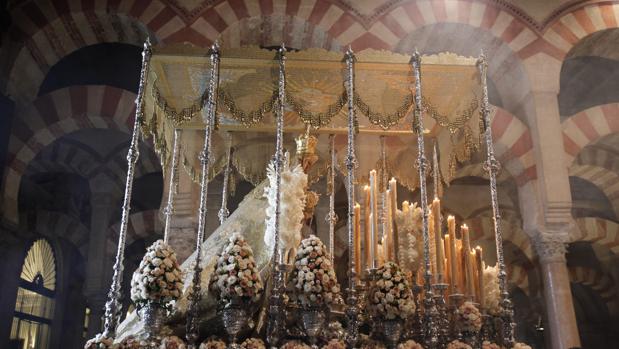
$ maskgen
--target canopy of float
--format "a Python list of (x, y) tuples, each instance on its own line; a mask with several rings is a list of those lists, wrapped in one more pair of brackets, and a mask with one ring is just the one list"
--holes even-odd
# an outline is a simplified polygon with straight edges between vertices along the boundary
[[(222, 49), (217, 100), (218, 131), (214, 136), (214, 163), (212, 177), (222, 171), (226, 149), (225, 132), (232, 131), (233, 165), (243, 178), (255, 184), (263, 180), (266, 166), (274, 152), (274, 136), (275, 124), (273, 115), (278, 89), (279, 64), (276, 51), (251, 48)], [(390, 176), (398, 178), (400, 183), (412, 189), (419, 182), (413, 167), (417, 153), (416, 141), (412, 132), (414, 80), (410, 56), (384, 51), (366, 50), (355, 54), (354, 79), (355, 91), (354, 102), (358, 124), (357, 152), (359, 162), (358, 177), (362, 183), (371, 168), (381, 169), (379, 135), (386, 135), (386, 165)], [(173, 145), (173, 129), (183, 128), (181, 157), (185, 168), (194, 179), (198, 178), (198, 153), (202, 146), (206, 95), (210, 71), (209, 53), (207, 49), (184, 45), (154, 48), (146, 86), (143, 129), (145, 134), (152, 134), (163, 164), (167, 165)], [(465, 161), (479, 148), (481, 131), (479, 111), (481, 86), (475, 58), (458, 56), (450, 53), (422, 56), (421, 79), (424, 120), (427, 136), (438, 140), (442, 178), (446, 183), (451, 180), (458, 162)], [(328, 150), (327, 134), (337, 134), (336, 146), (340, 163), (344, 161), (347, 125), (346, 66), (343, 53), (311, 49), (286, 53), (286, 101), (285, 128), (287, 149), (294, 150), (293, 137), (305, 131), (306, 125), (312, 125), (312, 132), (319, 134), (318, 153), (323, 160), (327, 158)], [(327, 164), (318, 164), (311, 176), (316, 180), (321, 176)]]

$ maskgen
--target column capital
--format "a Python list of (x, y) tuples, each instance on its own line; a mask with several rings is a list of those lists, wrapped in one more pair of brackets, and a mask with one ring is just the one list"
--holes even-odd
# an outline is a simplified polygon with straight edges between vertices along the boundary
[(539, 258), (542, 263), (561, 262), (565, 262), (566, 247), (569, 240), (568, 230), (566, 229), (561, 231), (539, 231), (532, 239), (533, 244)]

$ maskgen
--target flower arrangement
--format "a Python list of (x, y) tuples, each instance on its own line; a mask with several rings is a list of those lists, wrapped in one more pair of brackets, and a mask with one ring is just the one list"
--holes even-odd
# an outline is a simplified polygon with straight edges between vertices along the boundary
[(533, 349), (530, 346), (524, 343), (520, 342), (516, 342), (513, 347), (512, 349)]
[(138, 308), (149, 302), (153, 302), (165, 305), (172, 301), (176, 301), (181, 295), (183, 286), (181, 269), (176, 259), (176, 255), (169, 245), (162, 240), (156, 240), (148, 249), (139, 266), (132, 276), (131, 285), (131, 298)]
[(241, 345), (241, 349), (266, 349), (266, 345), (265, 345), (264, 341), (258, 338), (247, 338)]
[(186, 349), (187, 347), (184, 341), (180, 338), (176, 336), (168, 336), (163, 338), (161, 343), (159, 349)]
[(133, 336), (127, 336), (118, 344), (117, 348), (120, 349), (138, 349), (143, 348), (146, 344)]
[(340, 289), (337, 283), (336, 275), (330, 260), (328, 257), (325, 246), (319, 238), (314, 235), (311, 235), (302, 241), (298, 249), (295, 257), (294, 268), (292, 272), (291, 283), (295, 291), (293, 294), (303, 307), (330, 305), (339, 293)]
[(344, 341), (339, 339), (331, 339), (321, 348), (324, 349), (346, 349), (347, 346), (346, 345)]
[(498, 268), (495, 264), (495, 266), (487, 266), (484, 270), (483, 274), (484, 282), (484, 302), (483, 307), (487, 310), (488, 314), (496, 316), (500, 314), (501, 309), (500, 302), (501, 298), (499, 286), (498, 275)]
[(199, 349), (226, 349), (227, 347), (226, 343), (223, 341), (214, 337), (210, 337), (204, 341), (200, 344)]
[(422, 211), (415, 202), (408, 210), (404, 211), (400, 210), (396, 210), (396, 219), (398, 230), (402, 232), (399, 241), (399, 254), (402, 268), (408, 271), (412, 271), (416, 269), (416, 264), (420, 255), (420, 251), (419, 250), (421, 246), (417, 244), (417, 237), (422, 228)]
[(482, 349), (503, 349), (502, 347), (495, 343), (490, 342), (488, 341), (484, 341), (482, 344)]
[(482, 316), (480, 312), (476, 306), (470, 301), (465, 301), (458, 309), (456, 321), (456, 324), (459, 330), (465, 332), (479, 332), (482, 326)]
[[(306, 202), (306, 194), (305, 189), (308, 182), (307, 176), (303, 171), (302, 167), (298, 165), (291, 168), (289, 162), (289, 154), (286, 153), (281, 172), (280, 215), (279, 245), (280, 251), (287, 251), (297, 246), (301, 240), (301, 235), (302, 221), (304, 217), (304, 210)], [(267, 169), (267, 176), (270, 184), (265, 189), (264, 196), (268, 201), (268, 206), (266, 210), (266, 228), (264, 237), (264, 241), (269, 250), (273, 251), (275, 240), (275, 218), (277, 193), (276, 188), (276, 177), (274, 161), (271, 161)]]
[(95, 335), (95, 337), (89, 340), (85, 343), (84, 349), (113, 349), (118, 347), (114, 344), (112, 338), (105, 337), (102, 333), (98, 333), (100, 334)]
[(408, 285), (404, 275), (396, 264), (392, 262), (387, 262), (377, 270), (378, 279), (372, 289), (369, 298), (369, 302), (370, 310), (375, 314), (389, 320), (398, 318), (405, 319), (415, 312), (415, 307), (412, 292)]
[(399, 344), (398, 343), (397, 349), (423, 349), (423, 346), (413, 340), (408, 340), (404, 342)]
[(328, 340), (335, 339), (344, 339), (345, 337), (346, 332), (340, 321), (335, 320), (337, 321), (333, 321), (329, 322), (325, 329), (323, 331), (323, 337)]
[(465, 343), (458, 340), (454, 340), (447, 345), (446, 349), (471, 349), (473, 348), (469, 345)]
[(385, 345), (382, 343), (368, 338), (368, 339), (362, 342), (361, 348), (364, 349), (386, 349)]
[(256, 302), (260, 297), (264, 288), (262, 281), (253, 256), (253, 252), (250, 246), (240, 233), (234, 233), (230, 238), (228, 243), (223, 249), (219, 257), (210, 281), (210, 288), (217, 296), (221, 300), (228, 302), (233, 298), (237, 297), (242, 300)]
[(279, 348), (282, 349), (310, 349), (312, 348), (308, 345), (300, 341), (293, 340), (287, 342)]

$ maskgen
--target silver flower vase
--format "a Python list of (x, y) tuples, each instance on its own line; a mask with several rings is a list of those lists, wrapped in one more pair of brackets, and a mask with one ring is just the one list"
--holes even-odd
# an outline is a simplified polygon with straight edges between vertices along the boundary
[(144, 326), (144, 328), (142, 339), (146, 348), (158, 348), (161, 341), (161, 332), (167, 313), (165, 307), (157, 303), (149, 302), (138, 309), (138, 315)]
[(307, 336), (312, 348), (318, 348), (317, 344), (318, 337), (321, 333), (323, 328), (326, 321), (325, 309), (318, 307), (314, 308), (310, 308), (301, 310), (301, 315), (303, 326)]
[(382, 324), (384, 337), (388, 343), (390, 349), (395, 349), (397, 346), (401, 337), (403, 329), (402, 321), (398, 319), (391, 320), (383, 320)]
[(248, 322), (248, 316), (249, 302), (246, 302), (239, 299), (232, 299), (232, 300), (224, 304), (221, 312), (221, 316), (224, 327), (229, 337), (229, 348), (233, 348), (235, 349), (240, 348), (237, 338)]

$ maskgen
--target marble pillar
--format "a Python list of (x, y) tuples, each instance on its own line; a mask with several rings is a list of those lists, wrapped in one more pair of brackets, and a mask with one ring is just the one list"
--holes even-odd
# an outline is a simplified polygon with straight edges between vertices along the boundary
[(580, 342), (571, 292), (569, 276), (565, 258), (567, 237), (567, 233), (557, 232), (539, 232), (533, 242), (539, 258), (539, 262), (544, 288), (544, 294), (551, 347), (555, 349), (566, 349), (580, 347)]

